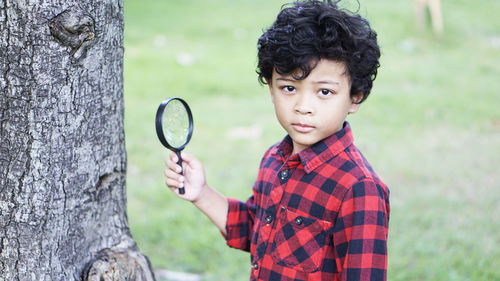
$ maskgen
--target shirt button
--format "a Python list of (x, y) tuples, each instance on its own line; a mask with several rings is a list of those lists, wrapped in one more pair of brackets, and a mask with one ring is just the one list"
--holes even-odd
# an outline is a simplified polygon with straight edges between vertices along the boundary
[(270, 224), (272, 222), (273, 218), (272, 216), (267, 216), (265, 219), (266, 224)]
[(258, 268), (258, 264), (256, 261), (254, 264), (253, 262), (252, 268), (255, 270), (259, 269)]
[(285, 180), (288, 176), (289, 175), (289, 171), (288, 170), (285, 170), (281, 171), (281, 180)]
[(303, 221), (303, 218), (299, 216), (299, 218), (298, 216), (295, 220), (295, 222), (297, 225), (301, 225)]

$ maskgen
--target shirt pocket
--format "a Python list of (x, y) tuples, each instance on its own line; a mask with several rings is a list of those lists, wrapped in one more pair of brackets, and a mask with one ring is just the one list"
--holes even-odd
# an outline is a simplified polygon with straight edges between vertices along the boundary
[(309, 273), (315, 272), (319, 270), (325, 257), (325, 251), (327, 247), (327, 230), (333, 225), (330, 222), (302, 216), (287, 209), (281, 209), (279, 215), (277, 229), (271, 249), (273, 260), (279, 265), (289, 267), (301, 271)]

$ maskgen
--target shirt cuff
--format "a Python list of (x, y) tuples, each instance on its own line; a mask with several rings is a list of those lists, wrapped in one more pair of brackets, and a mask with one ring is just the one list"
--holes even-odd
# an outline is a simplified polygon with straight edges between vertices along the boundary
[(250, 234), (249, 227), (249, 215), (248, 208), (245, 203), (233, 198), (228, 198), (228, 209), (226, 227), (226, 235), (223, 235), (226, 240), (227, 245), (231, 247), (243, 250), (249, 251), (249, 243), (250, 239), (249, 232)]

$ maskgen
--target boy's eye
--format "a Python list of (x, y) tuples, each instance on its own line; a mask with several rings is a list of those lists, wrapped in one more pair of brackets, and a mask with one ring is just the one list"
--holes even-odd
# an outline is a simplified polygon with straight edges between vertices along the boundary
[(329, 95), (334, 93), (333, 92), (327, 89), (321, 89), (319, 92), (321, 95), (325, 96)]
[(286, 92), (293, 92), (295, 89), (295, 87), (291, 86), (283, 86), (282, 89)]

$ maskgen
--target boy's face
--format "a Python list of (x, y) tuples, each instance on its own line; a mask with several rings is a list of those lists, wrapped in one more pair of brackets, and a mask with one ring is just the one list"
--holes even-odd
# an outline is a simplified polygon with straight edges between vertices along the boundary
[(350, 94), (351, 83), (344, 63), (325, 59), (321, 59), (316, 66), (304, 80), (295, 80), (290, 74), (286, 75), (279, 74), (274, 70), (272, 76), (272, 81), (268, 81), (269, 86), (277, 118), (282, 126), (290, 136), (293, 142), (293, 153), (296, 153), (322, 140), (340, 130), (348, 113), (355, 113), (360, 105), (355, 103), (362, 99), (362, 92), (351, 99)]

